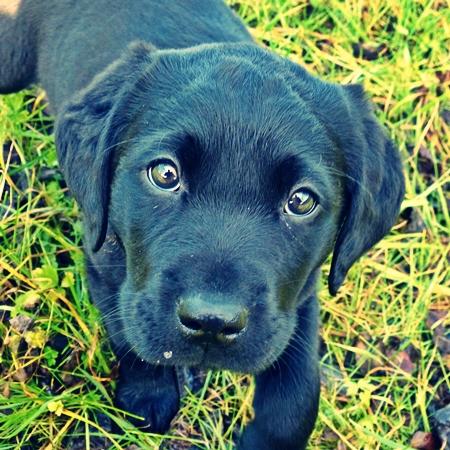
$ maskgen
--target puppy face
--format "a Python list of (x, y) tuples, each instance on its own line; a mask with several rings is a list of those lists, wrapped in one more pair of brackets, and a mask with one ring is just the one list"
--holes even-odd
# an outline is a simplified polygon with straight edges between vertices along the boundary
[[(110, 220), (124, 247), (127, 259), (127, 277), (120, 294), (120, 308), (127, 341), (143, 359), (165, 362), (164, 353), (171, 352), (170, 364), (198, 364), (244, 371), (258, 370), (273, 362), (287, 345), (295, 324), (299, 293), (332, 247), (336, 234), (342, 194), (339, 177), (332, 171), (339, 163), (334, 146), (323, 127), (308, 111), (297, 96), (280, 81), (237, 58), (222, 58), (218, 66), (208, 67), (198, 62), (183, 86), (166, 85), (170, 74), (162, 70), (150, 84), (152, 94), (144, 91), (139, 95), (148, 107), (135, 124), (133, 133), (126, 140), (112, 186)], [(217, 330), (202, 324), (202, 316), (226, 317), (228, 312), (232, 324)], [(180, 310), (186, 303), (192, 311), (187, 321)], [(233, 313), (239, 322), (233, 325)]]
[[(330, 284), (334, 292), (353, 261), (384, 234), (395, 218), (403, 188), (397, 158), (357, 90), (345, 94), (342, 88), (319, 82), (294, 65), (251, 45), (214, 45), (191, 50), (157, 52), (139, 47), (99, 79), (61, 115), (57, 133), (62, 164), (87, 218), (87, 240), (97, 249), (102, 242), (107, 222), (119, 238), (126, 258), (126, 276), (119, 291), (118, 314), (126, 344), (140, 357), (152, 363), (229, 368), (237, 371), (257, 372), (272, 364), (286, 347), (297, 323), (296, 309), (312, 293), (316, 272), (337, 241)], [(75, 159), (69, 143), (83, 146), (83, 140), (92, 161)], [(123, 71), (133, 72), (133, 82), (120, 89), (117, 82), (124, 79)], [(376, 198), (381, 195), (393, 204), (386, 206), (384, 220)], [(395, 166), (382, 173), (387, 154)], [(370, 181), (372, 192), (357, 189)], [(80, 105), (83, 105), (84, 123), (80, 129)], [(82, 179), (93, 170), (91, 184)], [(391, 174), (390, 186), (383, 180)], [(370, 235), (364, 228), (375, 226)], [(91, 130), (93, 120), (98, 131)]]

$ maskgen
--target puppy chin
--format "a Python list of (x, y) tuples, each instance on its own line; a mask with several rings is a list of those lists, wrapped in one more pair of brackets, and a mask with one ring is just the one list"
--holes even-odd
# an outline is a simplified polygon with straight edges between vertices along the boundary
[(148, 359), (142, 358), (150, 364), (157, 365), (175, 366), (184, 367), (196, 367), (203, 370), (228, 370), (237, 373), (242, 373), (254, 375), (262, 372), (273, 364), (276, 360), (260, 359), (255, 359), (251, 358), (244, 360), (240, 358), (225, 358), (224, 356), (206, 349), (203, 353), (197, 352), (187, 357), (184, 355), (181, 357), (172, 356), (168, 358), (157, 359), (153, 358)]
[(272, 343), (253, 352), (245, 351), (246, 344), (243, 343), (238, 347), (234, 349), (230, 348), (225, 349), (218, 346), (207, 344), (201, 345), (183, 341), (176, 343), (163, 343), (136, 341), (136, 336), (127, 336), (128, 346), (139, 359), (153, 365), (177, 366), (182, 367), (196, 367), (206, 370), (228, 370), (239, 373), (254, 374), (260, 373), (272, 365), (281, 354), (286, 346), (279, 342)]

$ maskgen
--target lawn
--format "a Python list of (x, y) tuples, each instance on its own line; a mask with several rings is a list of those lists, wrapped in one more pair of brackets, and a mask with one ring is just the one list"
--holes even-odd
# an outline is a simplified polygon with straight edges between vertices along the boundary
[[(445, 334), (450, 322), (449, 252), (450, 122), (450, 4), (443, 0), (321, 0), (243, 0), (231, 3), (259, 43), (296, 62), (328, 81), (363, 84), (374, 102), (376, 113), (402, 152), (406, 177), (406, 195), (399, 220), (393, 231), (354, 266), (336, 298), (328, 295), (326, 279), (330, 264), (326, 264), (320, 290), (322, 312), (321, 345), (323, 380), (319, 418), (310, 445), (311, 450), (446, 448), (436, 440), (421, 448), (417, 443), (430, 435), (414, 435), (418, 430), (427, 433), (435, 429), (434, 412), (450, 403), (450, 341)], [(117, 366), (109, 348), (99, 315), (88, 300), (81, 247), (81, 226), (78, 208), (69, 194), (57, 166), (51, 119), (45, 113), (45, 93), (36, 90), (0, 97), (0, 220), (0, 449), (130, 449), (189, 449), (231, 449), (233, 439), (251, 417), (252, 378), (225, 372), (200, 374), (186, 394), (169, 436), (147, 435), (132, 427), (111, 404)]]

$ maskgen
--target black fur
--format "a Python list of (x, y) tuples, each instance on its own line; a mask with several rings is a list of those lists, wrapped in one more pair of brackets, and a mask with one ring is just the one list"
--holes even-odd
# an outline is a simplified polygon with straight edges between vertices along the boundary
[[(360, 86), (340, 86), (317, 80), (300, 67), (254, 45), (242, 24), (222, 2), (209, 0), (156, 1), (24, 0), (16, 16), (0, 15), (0, 92), (11, 92), (38, 80), (45, 88), (57, 117), (56, 138), (59, 160), (68, 183), (84, 212), (85, 248), (91, 296), (103, 314), (113, 347), (121, 360), (117, 405), (144, 417), (138, 424), (158, 433), (167, 430), (180, 402), (175, 368), (182, 366), (224, 368), (256, 374), (255, 417), (242, 436), (237, 448), (244, 450), (304, 449), (318, 413), (319, 378), (317, 357), (318, 313), (315, 284), (320, 265), (334, 248), (329, 284), (332, 294), (337, 291), (351, 265), (383, 236), (395, 222), (403, 194), (403, 180), (398, 152), (377, 122)], [(248, 312), (248, 326), (228, 346), (214, 339), (208, 342), (184, 335), (178, 319), (180, 301), (194, 297), (203, 299), (218, 311), (234, 304)], [(151, 160), (170, 157), (181, 167), (182, 183), (179, 192), (163, 192), (151, 185), (146, 174)], [(319, 198), (319, 208), (309, 217), (292, 217), (282, 210), (293, 189), (304, 186), (314, 191)], [(33, 32), (37, 38), (31, 42), (28, 36)]]

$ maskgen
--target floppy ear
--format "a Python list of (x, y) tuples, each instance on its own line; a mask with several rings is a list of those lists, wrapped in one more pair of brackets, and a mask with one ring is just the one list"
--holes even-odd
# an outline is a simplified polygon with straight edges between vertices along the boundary
[(284, 75), (292, 84), (302, 100), (310, 106), (316, 117), (321, 122), (340, 151), (340, 155), (344, 168), (343, 180), (345, 187), (345, 199), (341, 216), (341, 224), (335, 243), (329, 279), (329, 292), (335, 295), (352, 264), (387, 233), (396, 221), (404, 194), (404, 182), (400, 154), (377, 120), (361, 85), (342, 86), (322, 81), (312, 76), (302, 67), (285, 59), (282, 64), (289, 69)]
[(357, 84), (341, 87), (343, 93), (342, 100), (345, 105), (347, 120), (350, 120), (350, 128), (333, 129), (344, 157), (346, 201), (342, 215), (342, 224), (335, 245), (329, 277), (329, 292), (335, 295), (352, 264), (364, 253), (381, 239), (395, 223), (404, 194), (404, 181), (399, 153), (376, 119), (366, 98), (362, 87)]
[(110, 185), (112, 178), (112, 163), (115, 148), (120, 144), (120, 139), (126, 129), (132, 115), (127, 101), (142, 72), (149, 67), (153, 47), (143, 43), (132, 43), (120, 58), (93, 79), (89, 85), (78, 93), (58, 111), (55, 134), (56, 143), (59, 162), (70, 190), (77, 200), (84, 214), (85, 236), (86, 241), (96, 252), (102, 245), (106, 236)]

